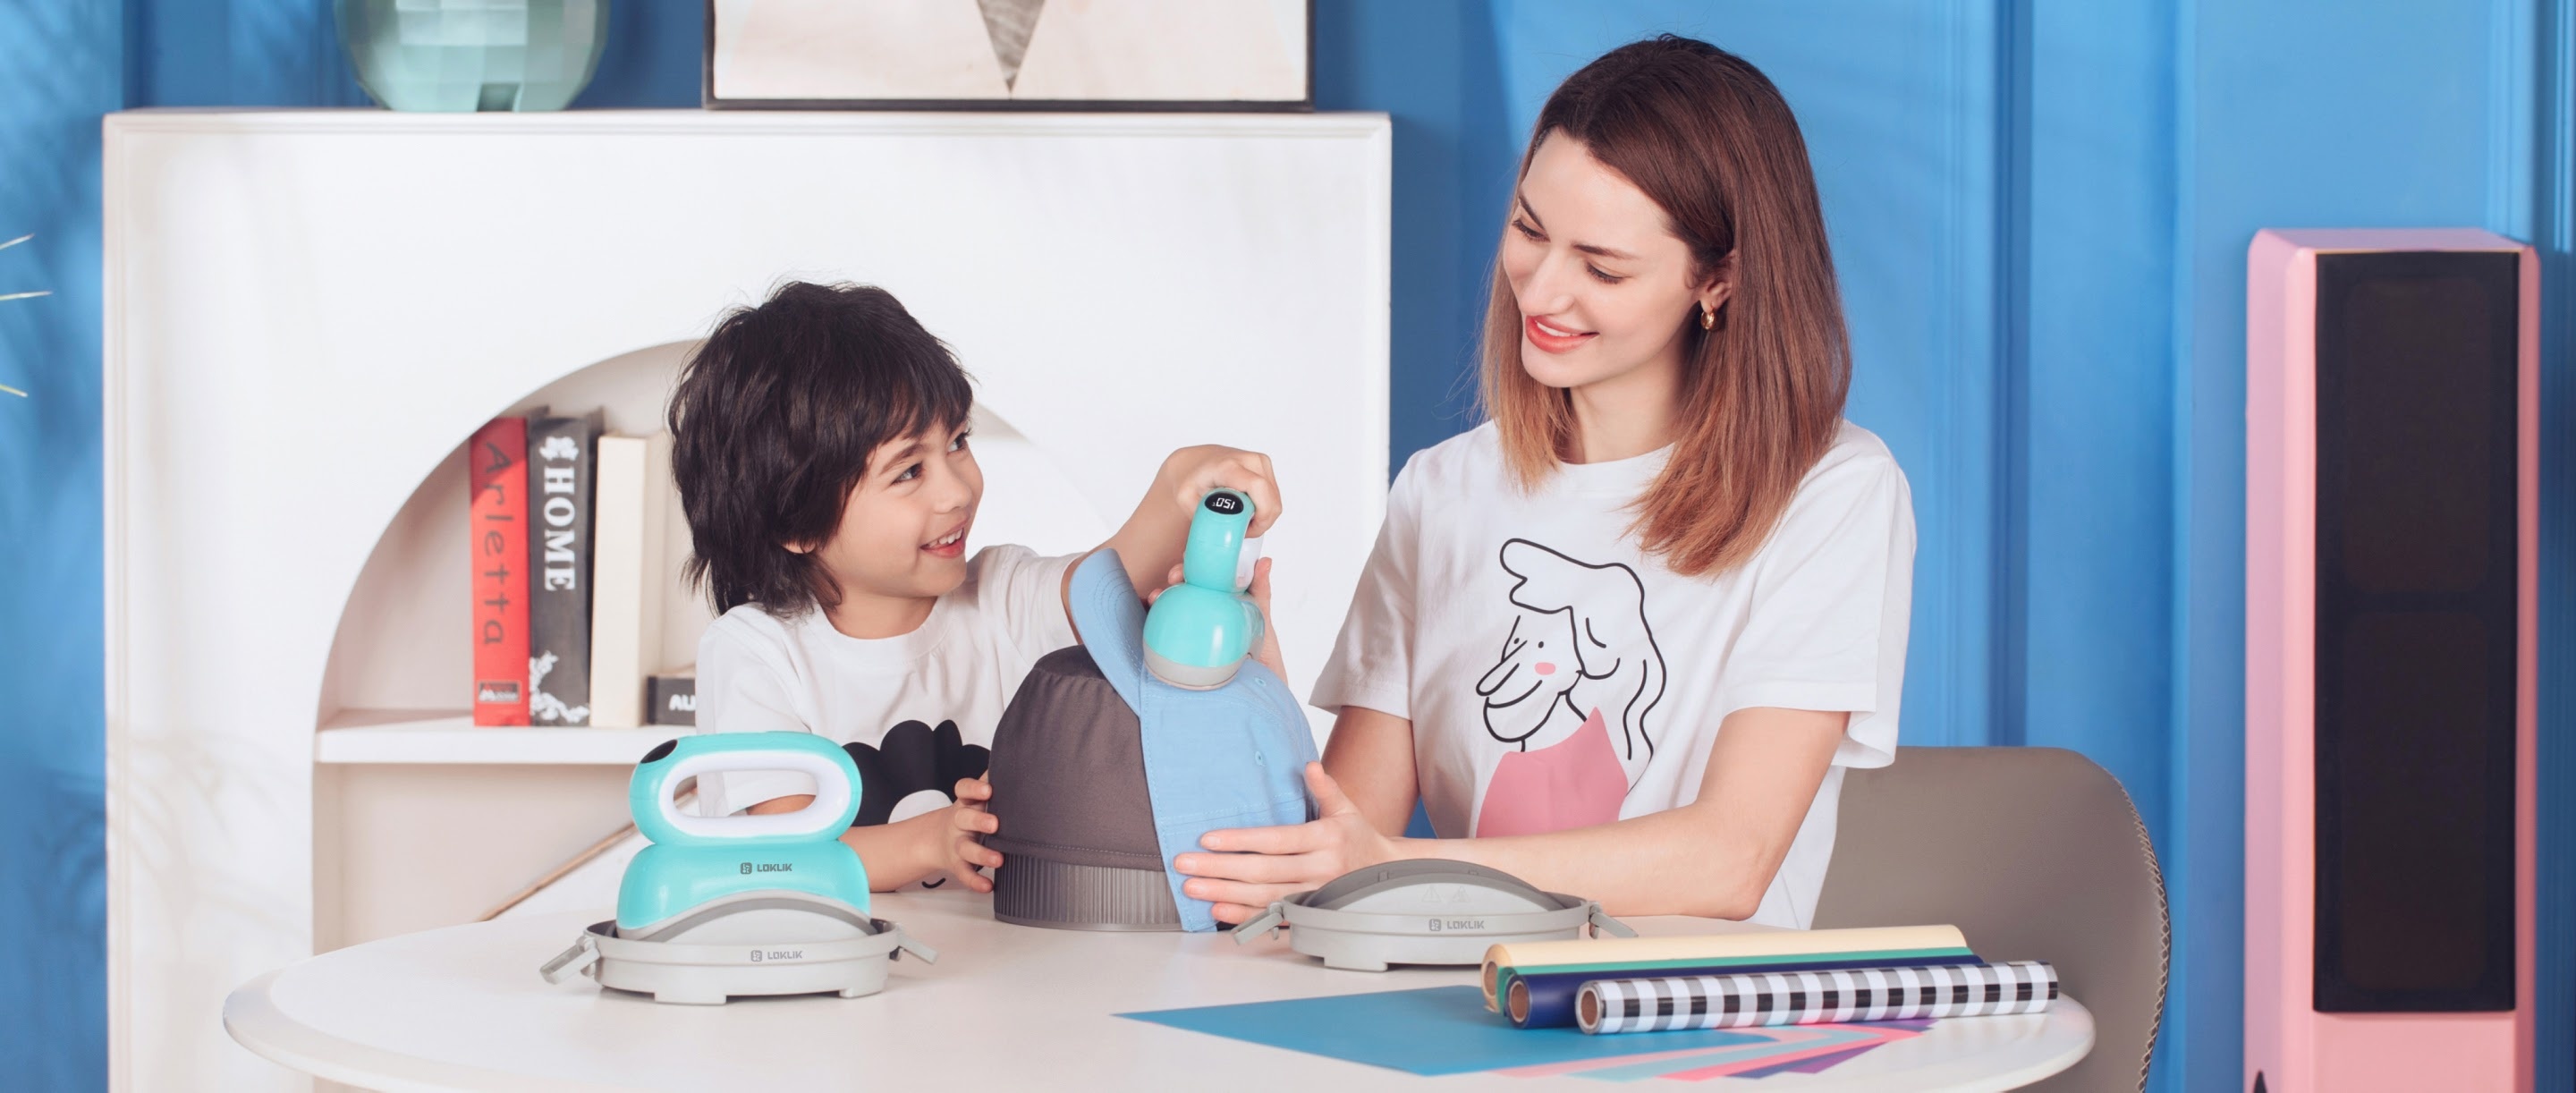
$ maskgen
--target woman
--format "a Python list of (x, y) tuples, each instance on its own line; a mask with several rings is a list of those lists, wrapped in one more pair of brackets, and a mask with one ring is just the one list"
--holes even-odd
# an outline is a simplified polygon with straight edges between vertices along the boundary
[[(1833, 268), (1803, 139), (1783, 98), (1753, 66), (1706, 43), (1669, 36), (1616, 49), (1572, 76), (1545, 104), (1524, 157), (1493, 283), (1481, 381), (1486, 424), (1414, 456), (1394, 483), (1386, 521), (1312, 703), (1339, 714), (1323, 763), (1306, 774), (1322, 818), (1300, 826), (1214, 832), (1175, 865), (1228, 922), (1355, 868), (1400, 858), (1441, 857), (1481, 863), (1630, 914), (1691, 914), (1806, 927), (1830, 854), (1843, 767), (1887, 764), (1895, 747), (1915, 539), (1907, 483), (1882, 442), (1840, 418), (1851, 368)], [(1442, 841), (1399, 838), (1419, 795)]]

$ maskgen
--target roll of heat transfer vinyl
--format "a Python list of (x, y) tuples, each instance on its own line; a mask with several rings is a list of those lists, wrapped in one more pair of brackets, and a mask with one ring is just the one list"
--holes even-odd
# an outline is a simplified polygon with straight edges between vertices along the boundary
[(1576, 1027), (1589, 1034), (1714, 1029), (1803, 1024), (1932, 1019), (2036, 1013), (2047, 1010), (2060, 993), (2054, 966), (2037, 960), (2004, 963), (1731, 974), (1718, 976), (1621, 979), (1586, 982), (1579, 990)]
[[(1576, 1027), (1578, 996), (1583, 985), (1601, 980), (1598, 972), (1539, 972), (1515, 975), (1501, 1000), (1502, 1012), (1519, 1028)], [(1805, 960), (1797, 958), (1753, 957), (1732, 962), (1661, 972), (1658, 978), (1685, 978), (1763, 972), (1881, 969), (1891, 966), (1888, 959)], [(1916, 966), (1982, 964), (1978, 957), (1964, 952), (1954, 956), (1902, 959), (1898, 962)]]
[(1768, 958), (1774, 963), (1795, 957), (1808, 961), (1868, 960), (1879, 966), (1900, 966), (1970, 954), (1964, 937), (1955, 926), (1935, 925), (1657, 937), (1595, 939), (1494, 945), (1485, 952), (1481, 985), (1488, 1008), (1499, 1013), (1502, 995), (1519, 974), (1595, 971), (1598, 979), (1650, 977), (1696, 968), (1745, 962), (1746, 958)]

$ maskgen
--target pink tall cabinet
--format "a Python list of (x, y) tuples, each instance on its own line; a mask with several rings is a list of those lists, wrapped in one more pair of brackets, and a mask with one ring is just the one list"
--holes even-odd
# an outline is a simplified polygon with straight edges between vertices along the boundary
[(2528, 1091), (2533, 1087), (2538, 379), (2538, 261), (2532, 247), (2482, 231), (2459, 229), (2263, 230), (2248, 254), (2245, 1088), (2287, 1093), (2393, 1090)]

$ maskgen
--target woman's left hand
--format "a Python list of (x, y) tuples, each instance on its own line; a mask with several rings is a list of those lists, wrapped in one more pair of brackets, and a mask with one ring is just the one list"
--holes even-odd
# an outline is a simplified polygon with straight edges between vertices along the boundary
[(1306, 766), (1305, 781), (1319, 807), (1320, 819), (1297, 825), (1212, 831), (1201, 839), (1202, 848), (1216, 853), (1187, 853), (1176, 856), (1174, 866), (1189, 878), (1182, 889), (1187, 895), (1215, 903), (1214, 916), (1221, 922), (1240, 923), (1258, 914), (1272, 902), (1319, 886), (1350, 871), (1404, 857), (1400, 841), (1378, 832), (1317, 762)]

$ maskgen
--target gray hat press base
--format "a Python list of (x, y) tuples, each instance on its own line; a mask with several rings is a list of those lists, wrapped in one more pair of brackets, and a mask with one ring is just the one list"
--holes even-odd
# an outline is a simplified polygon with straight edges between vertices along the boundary
[(708, 903), (636, 930), (621, 932), (612, 920), (591, 924), (576, 943), (539, 969), (548, 983), (559, 983), (577, 974), (588, 975), (603, 987), (648, 994), (661, 1003), (719, 1005), (734, 997), (833, 993), (849, 999), (882, 991), (892, 959), (907, 952), (926, 962), (936, 962), (936, 952), (912, 939), (893, 923), (872, 918), (841, 901), (798, 893), (773, 891), (744, 893)]
[(1477, 966), (1491, 945), (1582, 938), (1586, 926), (1620, 936), (1635, 936), (1631, 929), (1603, 912), (1597, 902), (1540, 890), (1507, 873), (1468, 863), (1435, 858), (1393, 862), (1349, 873), (1321, 887), (1271, 904), (1263, 913), (1237, 927), (1232, 934), (1238, 945), (1287, 925), (1292, 950), (1320, 958), (1327, 967), (1380, 972), (1395, 964)]
[(1183, 929), (1163, 871), (1070, 863), (1036, 856), (1006, 856), (1005, 865), (994, 872), (993, 915), (998, 921), (1025, 926), (1108, 932), (1176, 932)]

